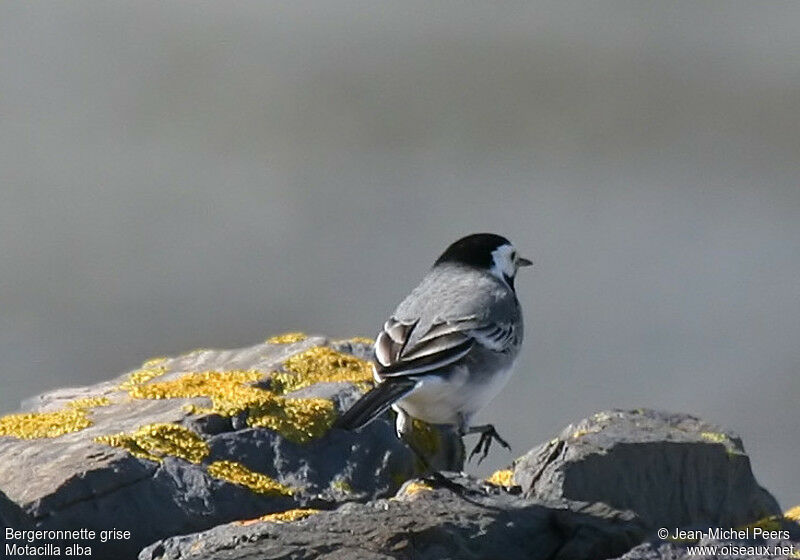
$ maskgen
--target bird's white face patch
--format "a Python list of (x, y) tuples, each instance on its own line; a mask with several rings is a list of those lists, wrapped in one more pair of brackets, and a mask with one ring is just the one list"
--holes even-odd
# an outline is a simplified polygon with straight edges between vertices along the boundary
[(493, 262), (490, 272), (498, 278), (506, 282), (514, 278), (517, 271), (517, 256), (515, 248), (510, 244), (505, 244), (500, 246), (492, 252)]

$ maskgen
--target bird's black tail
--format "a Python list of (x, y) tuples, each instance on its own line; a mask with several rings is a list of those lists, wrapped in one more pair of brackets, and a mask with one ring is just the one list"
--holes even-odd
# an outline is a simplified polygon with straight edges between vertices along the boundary
[(333, 427), (349, 430), (355, 430), (368, 424), (385, 411), (395, 402), (411, 391), (418, 381), (411, 379), (403, 379), (391, 378), (378, 384), (363, 396), (334, 423)]

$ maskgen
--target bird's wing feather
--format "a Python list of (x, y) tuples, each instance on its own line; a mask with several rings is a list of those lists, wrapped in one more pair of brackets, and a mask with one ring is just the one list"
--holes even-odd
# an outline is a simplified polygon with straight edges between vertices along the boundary
[(515, 345), (517, 335), (514, 323), (493, 323), (473, 330), (472, 335), (480, 344), (496, 352), (503, 352)]
[(513, 332), (509, 335), (509, 326), (496, 324), (488, 325), (475, 316), (460, 319), (434, 322), (423, 333), (415, 332), (419, 327), (419, 321), (402, 322), (393, 317), (386, 323), (376, 339), (375, 347), (376, 371), (380, 377), (393, 377), (408, 376), (436, 370), (452, 364), (464, 357), (477, 343), (498, 352), (504, 349), (503, 343), (511, 339)]
[(407, 343), (411, 334), (419, 321), (402, 322), (392, 316), (384, 325), (382, 330), (377, 337), (374, 348), (375, 357), (378, 364), (382, 366), (388, 366), (398, 360), (400, 355)]

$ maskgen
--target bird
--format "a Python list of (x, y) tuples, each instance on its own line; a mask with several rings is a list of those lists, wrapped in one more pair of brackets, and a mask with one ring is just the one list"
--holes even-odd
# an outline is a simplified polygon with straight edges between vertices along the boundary
[(480, 439), (468, 458), (482, 452), (479, 462), (486, 457), (493, 440), (510, 449), (491, 424), (476, 426), (471, 424), (472, 417), (498, 394), (510, 377), (523, 340), (523, 316), (514, 284), (519, 268), (533, 265), (532, 261), (521, 256), (507, 238), (493, 233), (475, 233), (461, 238), (448, 246), (416, 288), (397, 306), (376, 337), (373, 349), (373, 374), (376, 384), (337, 419), (333, 427), (348, 430), (358, 430), (380, 416), (390, 407), (397, 412), (395, 424), (396, 433), (427, 466), (424, 454), (413, 443), (413, 418), (429, 423), (454, 426), (458, 435), (480, 434)]

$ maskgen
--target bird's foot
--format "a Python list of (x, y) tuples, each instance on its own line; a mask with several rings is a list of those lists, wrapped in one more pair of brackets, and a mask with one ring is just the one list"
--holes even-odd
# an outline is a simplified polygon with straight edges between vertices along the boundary
[(493, 425), (487, 424), (488, 425), (470, 427), (466, 433), (479, 433), (480, 437), (476, 445), (471, 452), (467, 461), (471, 461), (474, 456), (480, 453), (478, 464), (480, 464), (487, 456), (493, 440), (495, 440), (502, 446), (510, 451), (511, 447), (497, 432)]

